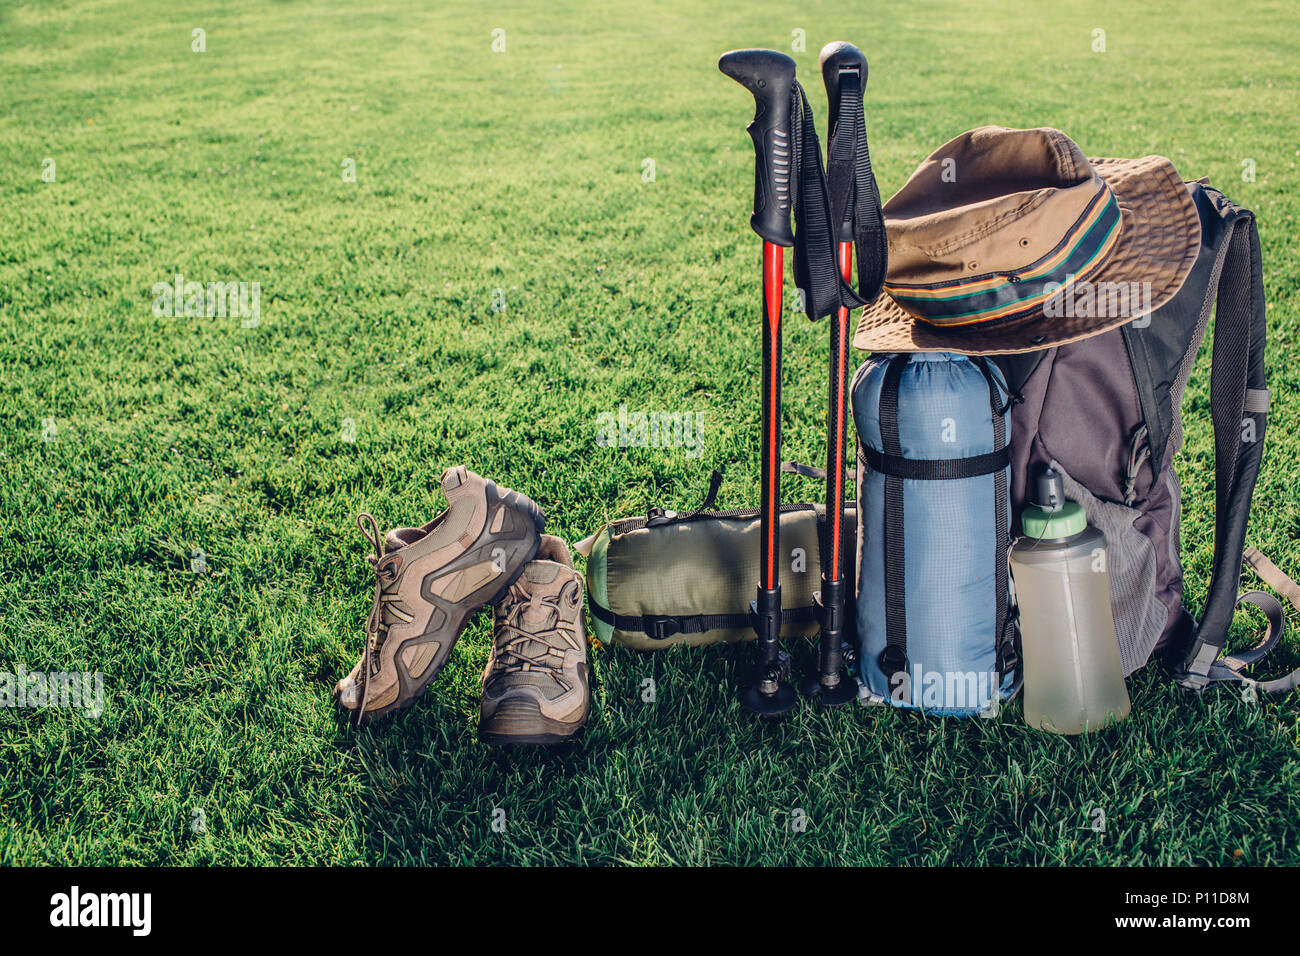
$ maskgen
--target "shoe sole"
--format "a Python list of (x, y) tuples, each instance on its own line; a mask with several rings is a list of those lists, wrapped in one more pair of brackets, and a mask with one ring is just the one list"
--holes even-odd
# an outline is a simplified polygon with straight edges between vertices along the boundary
[[(443, 641), (430, 664), (419, 678), (410, 678), (401, 659), (405, 647), (430, 639), (430, 633), (408, 640), (394, 650), (394, 666), (398, 673), (399, 691), (397, 699), (384, 707), (367, 711), (360, 717), (360, 723), (367, 724), (411, 707), (440, 673), (469, 621), (482, 607), (498, 603), (507, 593), (539, 551), (546, 518), (540, 508), (528, 496), (516, 491), (504, 490), (488, 481), (487, 488), (490, 503), (483, 533), (466, 551), (466, 556), (479, 549), (484, 538), (491, 538), (490, 525), (496, 508), (491, 506), (491, 498), (495, 494), (501, 506), (522, 512), (531, 520), (535, 533), (524, 551), (524, 557), (508, 575), (494, 594), (476, 602), (472, 597), (463, 602), (451, 604), (435, 599), (430, 601), (449, 615), (442, 632), (451, 631), (453, 636)], [(446, 567), (426, 574), (425, 581), (448, 573)]]
[(492, 745), (502, 746), (517, 745), (548, 745), (562, 742), (572, 738), (584, 727), (590, 716), (590, 691), (587, 708), (579, 722), (571, 723), (552, 720), (542, 715), (536, 702), (529, 700), (504, 700), (494, 712), (487, 725), (479, 724), (478, 735), (480, 741)]

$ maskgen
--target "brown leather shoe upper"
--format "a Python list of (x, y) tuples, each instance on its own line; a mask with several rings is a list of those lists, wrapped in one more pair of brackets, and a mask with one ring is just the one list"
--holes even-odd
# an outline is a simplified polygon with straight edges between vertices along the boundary
[(562, 734), (553, 724), (571, 725), (575, 731), (586, 718), (589, 705), (587, 646), (583, 616), (583, 577), (575, 570), (566, 544), (559, 538), (544, 534), (538, 554), (494, 609), (494, 648), (484, 673), (481, 727), (491, 728), (495, 712), (506, 700), (535, 703), (540, 725)]

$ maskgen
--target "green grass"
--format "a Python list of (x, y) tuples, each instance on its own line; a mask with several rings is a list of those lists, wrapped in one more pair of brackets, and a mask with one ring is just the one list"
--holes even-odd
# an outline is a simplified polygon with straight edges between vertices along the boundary
[[(793, 29), (807, 31), (799, 70), (811, 79), (822, 43), (850, 38), (871, 57), (868, 122), (882, 192), (889, 196), (923, 157), (956, 133), (980, 124), (1063, 127), (1092, 155), (1168, 154), (1188, 179), (1206, 175), (1259, 216), (1270, 300), (1272, 423), (1250, 536), (1289, 573), (1300, 574), (1300, 489), (1293, 480), (1300, 409), (1296, 15), (1291, 2), (1034, 5), (1026, 2), (751, 3), (725, 14), (698, 3), (414, 4), (334, 2), (222, 3), (181, 15), (172, 4), (0, 3), (0, 643), (0, 670), (102, 670), (105, 714), (0, 709), (0, 863), (1248, 863), (1300, 863), (1300, 706), (1295, 698), (1247, 703), (1229, 691), (1186, 697), (1152, 669), (1132, 678), (1133, 718), (1089, 740), (1031, 733), (1014, 705), (996, 722), (852, 709), (761, 726), (741, 713), (733, 694), (734, 651), (595, 652), (595, 718), (576, 744), (502, 753), (476, 743), (477, 681), (489, 649), (489, 621), (477, 617), (431, 692), (412, 710), (377, 729), (353, 730), (332, 709), (329, 690), (358, 656), (372, 585), (353, 514), (369, 509), (387, 526), (423, 522), (441, 509), (437, 476), (459, 462), (532, 496), (570, 542), (614, 517), (697, 502), (713, 466), (728, 464), (723, 507), (757, 502), (757, 241), (746, 225), (752, 177), (748, 97), (714, 67), (721, 50), (753, 44), (789, 49)], [(1202, 602), (1212, 554), (1212, 457), (1205, 353), (1186, 405), (1184, 550), (1190, 607)], [(797, 320), (787, 332), (786, 455), (813, 463), (823, 454), (825, 328)], [(194, 280), (260, 282), (262, 321), (154, 317), (151, 288), (179, 272)], [(595, 442), (599, 413), (629, 408), (704, 412), (705, 450), (603, 448)], [(818, 497), (817, 486), (787, 481), (787, 499)], [(193, 28), (206, 29), (207, 53), (190, 52)], [(194, 549), (207, 554), (208, 574), (189, 571)], [(640, 700), (644, 678), (657, 680), (657, 703)], [(1093, 29), (1106, 29), (1107, 53), (1091, 52)], [(57, 182), (41, 181), (44, 158), (55, 159)], [(356, 160), (357, 182), (342, 181), (343, 159)], [(494, 807), (506, 810), (505, 833), (490, 828)], [(490, 49), (496, 27), (506, 29), (506, 52)], [(807, 86), (823, 124), (821, 82)]]

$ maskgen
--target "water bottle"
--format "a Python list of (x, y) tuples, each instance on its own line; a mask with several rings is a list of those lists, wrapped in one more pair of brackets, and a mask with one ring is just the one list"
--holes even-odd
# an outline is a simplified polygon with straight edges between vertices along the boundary
[(1033, 728), (1063, 734), (1076, 734), (1098, 730), (1129, 715), (1130, 705), (1122, 670), (1110, 599), (1105, 534), (1088, 523), (1081, 504), (1065, 500), (1062, 476), (1049, 467), (1036, 479), (1034, 500), (1021, 517), (1022, 533), (1009, 554), (1018, 606), (1024, 673), (1023, 693), (1024, 719)]

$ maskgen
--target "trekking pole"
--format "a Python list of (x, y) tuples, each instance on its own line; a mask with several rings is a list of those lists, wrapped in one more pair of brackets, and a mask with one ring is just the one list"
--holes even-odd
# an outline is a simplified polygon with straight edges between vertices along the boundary
[[(841, 306), (830, 324), (830, 364), (825, 511), (829, 534), (829, 549), (822, 566), (821, 591), (815, 596), (820, 618), (820, 637), (817, 672), (806, 677), (801, 689), (805, 695), (824, 707), (840, 706), (858, 698), (856, 682), (844, 671), (843, 644), (845, 628), (846, 580), (843, 564), (843, 532), (845, 456), (845, 414), (849, 308)], [(846, 283), (852, 278), (853, 243), (842, 239), (837, 244), (837, 264)]]
[[(826, 484), (826, 516), (829, 534), (829, 549), (823, 560), (821, 590), (816, 597), (820, 619), (820, 637), (817, 672), (806, 677), (800, 689), (823, 707), (840, 706), (857, 698), (856, 682), (845, 672), (842, 647), (845, 628), (846, 583), (843, 557), (843, 510), (845, 462), (845, 415), (849, 309), (841, 304), (830, 323), (830, 342)], [(829, 44), (821, 52), (821, 66), (829, 103), (828, 146), (828, 166), (837, 160), (852, 164), (856, 129), (868, 71), (866, 57), (853, 45), (841, 42)], [(830, 223), (835, 232), (837, 269), (846, 284), (851, 284), (854, 253), (854, 200), (849, 195), (839, 223)]]
[(775, 717), (793, 708), (797, 698), (785, 678), (789, 660), (779, 645), (782, 621), (779, 564), (780, 413), (781, 401), (781, 317), (783, 286), (784, 249), (795, 244), (791, 224), (793, 174), (790, 121), (796, 62), (777, 51), (749, 49), (727, 52), (719, 59), (719, 70), (747, 88), (754, 96), (756, 107), (754, 118), (747, 128), (756, 150), (755, 196), (751, 226), (763, 240), (763, 305), (762, 466), (760, 580), (751, 610), (756, 636), (753, 680), (740, 693), (741, 704), (755, 713)]

